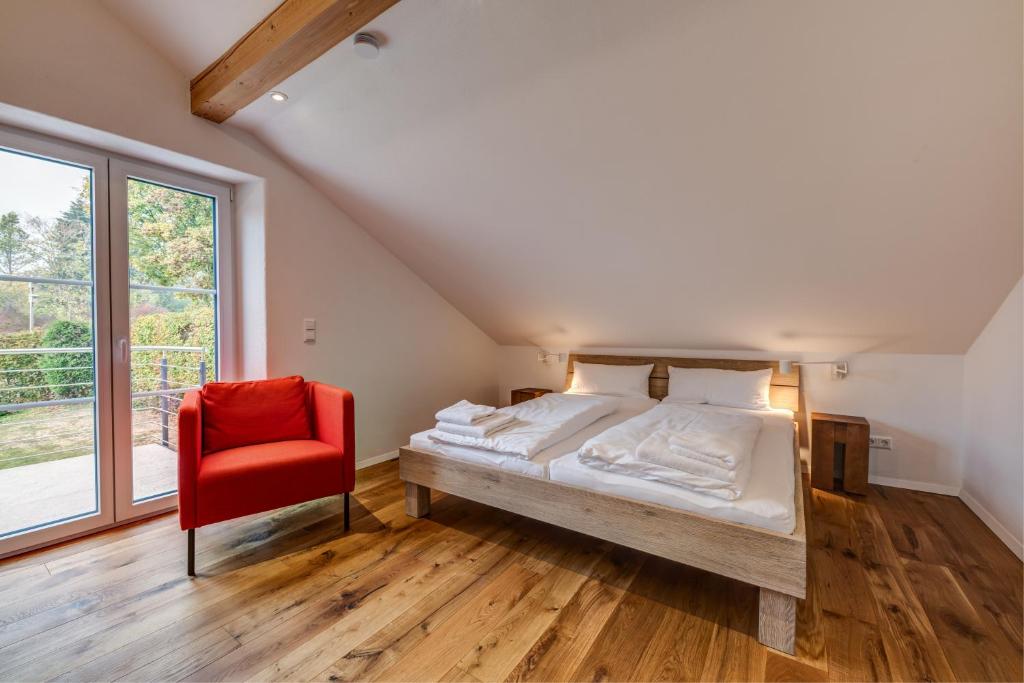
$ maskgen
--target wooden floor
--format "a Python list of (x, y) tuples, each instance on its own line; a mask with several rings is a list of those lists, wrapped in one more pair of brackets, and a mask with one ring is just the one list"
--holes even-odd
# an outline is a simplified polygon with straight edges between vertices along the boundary
[(756, 642), (756, 589), (742, 584), (459, 499), (435, 495), (432, 518), (406, 518), (395, 462), (360, 471), (351, 532), (341, 533), (340, 499), (327, 500), (199, 530), (196, 580), (185, 576), (185, 538), (171, 515), (0, 563), (0, 680), (169, 680), (547, 680), (1022, 680), (1022, 565), (958, 499), (876, 486), (865, 499), (814, 492), (809, 503), (809, 598), (800, 604), (796, 658), (765, 649)]

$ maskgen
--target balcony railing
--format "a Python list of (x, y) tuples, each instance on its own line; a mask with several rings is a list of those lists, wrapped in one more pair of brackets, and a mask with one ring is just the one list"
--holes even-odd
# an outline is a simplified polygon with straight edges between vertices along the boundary
[[(72, 407), (95, 402), (92, 374), (93, 365), (77, 358), (65, 365), (54, 363), (41, 367), (0, 368), (0, 414), (67, 406), (73, 413), (47, 411), (37, 420), (34, 413), (19, 420), (0, 422), (0, 468), (90, 454), (94, 448), (91, 409), (81, 414)], [(132, 404), (133, 444), (137, 446), (152, 443), (175, 449), (177, 408), (186, 392), (202, 386), (207, 380), (206, 348), (194, 346), (138, 345), (132, 347)], [(54, 357), (63, 354), (93, 354), (92, 347), (0, 349), (0, 357), (33, 355)], [(89, 381), (84, 381), (80, 374), (89, 371)], [(44, 381), (56, 375), (59, 381)], [(18, 400), (27, 395), (34, 400)]]

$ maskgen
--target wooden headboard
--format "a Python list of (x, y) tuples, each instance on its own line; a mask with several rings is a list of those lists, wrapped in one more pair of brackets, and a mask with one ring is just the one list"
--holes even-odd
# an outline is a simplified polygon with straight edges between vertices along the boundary
[(649, 393), (651, 397), (660, 400), (666, 397), (668, 392), (668, 367), (695, 368), (707, 368), (746, 371), (762, 370), (770, 367), (773, 372), (770, 388), (770, 401), (773, 408), (785, 408), (799, 414), (803, 403), (800, 388), (799, 366), (794, 365), (790, 373), (781, 373), (778, 361), (743, 360), (636, 356), (573, 354), (569, 354), (565, 388), (570, 387), (576, 362), (612, 365), (654, 365), (649, 381)]

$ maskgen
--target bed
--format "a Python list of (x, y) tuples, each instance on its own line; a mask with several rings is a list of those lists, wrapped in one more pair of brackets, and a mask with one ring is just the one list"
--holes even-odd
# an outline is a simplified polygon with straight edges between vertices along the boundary
[(771, 406), (792, 411), (797, 419), (792, 425), (787, 452), (780, 454), (776, 444), (773, 457), (791, 472), (793, 528), (789, 533), (724, 518), (713, 509), (682, 509), (667, 502), (627, 477), (599, 477), (574, 461), (574, 452), (589, 437), (629, 417), (616, 411), (573, 436), (535, 456), (542, 460), (533, 468), (486, 460), (470, 453), (440, 452), (417, 438), (400, 450), (400, 477), (406, 484), (406, 513), (417, 518), (429, 514), (431, 488), (466, 498), (752, 584), (759, 588), (759, 640), (765, 645), (792, 654), (795, 646), (796, 601), (806, 595), (806, 537), (797, 427), (801, 403), (799, 370), (782, 374), (776, 362), (760, 361), (570, 354), (565, 387), (570, 386), (575, 362), (611, 365), (654, 365), (649, 380), (650, 397), (659, 400), (668, 394), (668, 367), (750, 370), (773, 369), (770, 390)]

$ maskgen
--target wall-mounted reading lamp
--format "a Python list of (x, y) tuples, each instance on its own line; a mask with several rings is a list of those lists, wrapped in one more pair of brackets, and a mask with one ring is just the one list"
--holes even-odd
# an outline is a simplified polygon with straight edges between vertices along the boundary
[(549, 352), (542, 348), (538, 347), (537, 361), (549, 365), (552, 361), (559, 362), (563, 362), (563, 354)]
[(802, 365), (821, 364), (831, 366), (831, 377), (834, 379), (845, 379), (848, 374), (848, 363), (845, 361), (801, 361), (779, 360), (779, 369), (781, 373), (786, 374), (791, 373), (793, 365)]

